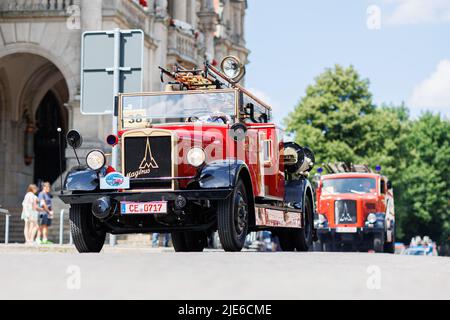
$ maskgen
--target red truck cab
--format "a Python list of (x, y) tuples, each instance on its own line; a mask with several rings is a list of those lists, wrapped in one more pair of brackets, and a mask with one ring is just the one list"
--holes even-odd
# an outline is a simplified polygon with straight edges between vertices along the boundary
[(316, 192), (317, 200), (317, 215), (315, 223), (317, 228), (318, 236), (323, 251), (333, 251), (345, 246), (360, 250), (373, 250), (377, 252), (394, 252), (395, 238), (395, 220), (393, 190), (388, 178), (380, 174), (371, 172), (347, 172), (323, 175), (320, 179)]

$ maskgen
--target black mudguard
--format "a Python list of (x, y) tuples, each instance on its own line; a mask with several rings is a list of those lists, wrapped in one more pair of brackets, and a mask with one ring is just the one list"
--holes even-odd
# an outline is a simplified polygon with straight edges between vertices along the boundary
[(295, 208), (300, 209), (304, 212), (305, 199), (308, 192), (310, 192), (312, 199), (313, 212), (315, 212), (315, 205), (313, 195), (313, 190), (309, 180), (304, 178), (302, 179), (290, 181), (287, 181), (285, 185), (285, 194), (284, 201), (292, 204)]
[(242, 170), (248, 170), (247, 166), (243, 161), (229, 160), (223, 160), (221, 161), (216, 161), (209, 163), (201, 170), (198, 182), (201, 189), (227, 188), (235, 186)]
[(78, 166), (72, 168), (68, 173), (65, 179), (64, 186), (65, 190), (72, 191), (93, 191), (99, 188), (99, 174), (98, 172), (88, 168), (87, 166)]

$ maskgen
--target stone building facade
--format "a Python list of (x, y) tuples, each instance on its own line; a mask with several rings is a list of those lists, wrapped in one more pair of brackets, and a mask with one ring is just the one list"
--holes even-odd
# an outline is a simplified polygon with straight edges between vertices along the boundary
[[(202, 64), (205, 58), (220, 61), (224, 56), (233, 54), (246, 64), (249, 52), (246, 47), (244, 35), (244, 20), (247, 4), (245, 0), (83, 0), (1, 0), (0, 5), (0, 205), (16, 212), (20, 210), (22, 198), (28, 184), (42, 180), (50, 180), (56, 188), (59, 184), (58, 139), (56, 128), (61, 127), (65, 133), (72, 128), (79, 129), (83, 134), (85, 150), (94, 147), (104, 148), (102, 142), (111, 129), (111, 116), (88, 116), (80, 114), (80, 64), (81, 36), (84, 31), (115, 29), (143, 29), (145, 36), (144, 59), (144, 91), (156, 91), (161, 89), (158, 66), (170, 66), (176, 63), (189, 67)], [(63, 170), (74, 164), (73, 151), (66, 149)]]

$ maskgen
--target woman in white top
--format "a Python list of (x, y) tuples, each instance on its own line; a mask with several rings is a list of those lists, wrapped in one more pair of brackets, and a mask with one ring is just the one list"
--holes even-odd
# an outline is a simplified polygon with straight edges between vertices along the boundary
[(34, 242), (35, 235), (38, 229), (38, 221), (39, 211), (43, 211), (39, 206), (37, 194), (38, 190), (37, 186), (33, 184), (30, 184), (27, 189), (27, 192), (22, 203), (23, 209), (21, 219), (25, 221), (24, 233), (26, 244), (30, 244)]

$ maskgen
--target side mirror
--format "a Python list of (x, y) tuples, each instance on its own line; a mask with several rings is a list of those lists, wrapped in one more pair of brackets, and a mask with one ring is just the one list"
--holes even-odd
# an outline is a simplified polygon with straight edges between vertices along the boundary
[(387, 189), (390, 190), (393, 188), (391, 181), (388, 181), (387, 184)]
[(77, 149), (81, 147), (83, 140), (81, 134), (76, 130), (70, 130), (67, 134), (66, 138), (68, 145), (74, 149)]

